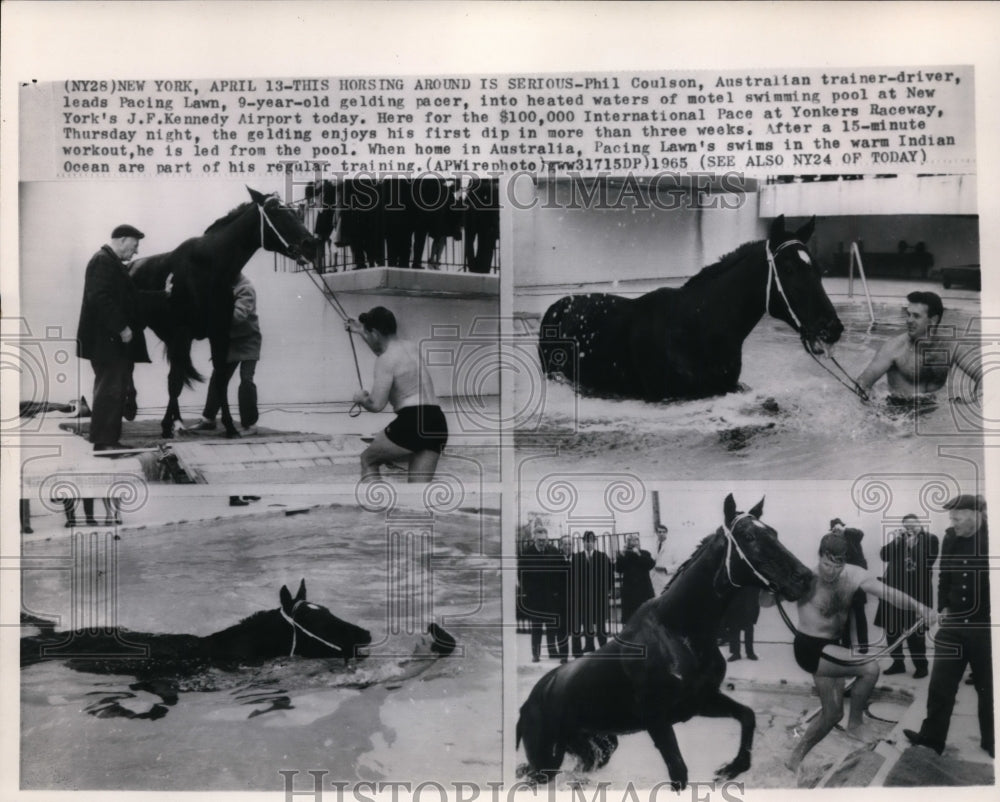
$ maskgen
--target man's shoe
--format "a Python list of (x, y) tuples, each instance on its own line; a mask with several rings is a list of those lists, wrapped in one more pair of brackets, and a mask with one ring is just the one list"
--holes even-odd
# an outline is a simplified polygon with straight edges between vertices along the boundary
[(229, 500), (229, 507), (238, 507), (249, 506), (249, 502), (237, 496), (231, 496)]
[(95, 444), (92, 450), (96, 452), (107, 451), (120, 451), (127, 450), (131, 447), (121, 443), (115, 443), (111, 444)]
[(747, 652), (747, 658), (752, 661), (754, 661), (758, 660), (758, 656), (754, 653)]
[(188, 431), (210, 431), (216, 429), (216, 423), (214, 419), (199, 418), (201, 419), (191, 427), (186, 427)]
[(738, 654), (733, 654), (728, 657), (728, 662), (733, 662), (737, 661), (741, 659), (741, 656)]
[(943, 753), (944, 745), (937, 745), (927, 739), (920, 734), (912, 730), (904, 729), (903, 732), (906, 738), (915, 746), (923, 746), (931, 749), (939, 755)]
[(890, 667), (883, 672), (883, 676), (898, 674), (906, 673), (905, 663), (898, 661), (894, 661)]
[(918, 667), (912, 676), (917, 679), (921, 679), (928, 676), (928, 671), (927, 667)]
[(255, 436), (259, 433), (257, 425), (253, 425), (255, 426), (241, 427), (240, 432), (240, 437)]
[(134, 421), (137, 415), (137, 398), (135, 392), (131, 392), (126, 395), (126, 397), (123, 409), (123, 416), (126, 421)]

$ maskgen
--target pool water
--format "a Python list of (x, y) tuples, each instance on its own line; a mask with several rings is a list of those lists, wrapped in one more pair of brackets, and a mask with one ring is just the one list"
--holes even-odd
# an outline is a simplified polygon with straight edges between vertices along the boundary
[[(118, 624), (135, 631), (210, 634), (260, 610), (278, 607), (278, 589), (285, 583), (293, 593), (305, 576), (309, 599), (368, 629), (384, 650), (410, 649), (412, 622), (432, 616), (454, 635), (462, 651), (444, 659), (415, 660), (397, 656), (371, 657), (347, 668), (342, 661), (283, 658), (235, 672), (215, 670), (179, 680), (177, 701), (157, 720), (109, 716), (115, 704), (140, 715), (163, 701), (159, 686), (138, 686), (133, 676), (86, 674), (52, 661), (21, 670), (21, 788), (29, 789), (230, 790), (284, 790), (283, 770), (300, 771), (295, 788), (311, 787), (310, 770), (327, 770), (327, 780), (487, 781), (500, 777), (501, 646), (499, 569), (485, 558), (499, 554), (499, 529), (496, 515), (457, 512), (389, 525), (385, 516), (350, 506), (317, 508), (298, 516), (273, 515), (190, 523), (124, 532), (118, 546)], [(71, 589), (69, 571), (24, 571), (24, 603), (35, 613), (67, 616)], [(390, 531), (433, 532), (433, 558), (419, 547), (389, 548)], [(25, 557), (60, 558), (68, 548), (64, 539), (25, 544)], [(432, 604), (421, 611), (419, 599)]]
[[(744, 343), (742, 381), (748, 390), (712, 398), (660, 403), (580, 397), (565, 382), (541, 380), (537, 356), (531, 369), (522, 371), (515, 385), (515, 407), (520, 417), (515, 441), (522, 461), (521, 476), (538, 476), (568, 467), (578, 472), (604, 472), (612, 468), (662, 479), (731, 479), (741, 474), (783, 476), (805, 479), (850, 479), (863, 472), (898, 472), (902, 466), (946, 470), (960, 480), (975, 477), (978, 469), (967, 461), (982, 464), (982, 408), (965, 381), (951, 388), (967, 395), (967, 404), (942, 397), (936, 407), (924, 409), (921, 415), (890, 413), (878, 399), (885, 394), (885, 384), (875, 386), (876, 403), (864, 404), (804, 351), (794, 330), (770, 317), (763, 319)], [(846, 329), (833, 354), (849, 376), (858, 376), (884, 341), (905, 330), (898, 308), (875, 309), (879, 325), (869, 332), (867, 310), (852, 303), (836, 307)], [(526, 317), (520, 353), (531, 354), (537, 338), (538, 317)], [(949, 311), (949, 322), (962, 334), (977, 324), (972, 310)], [(943, 441), (950, 447), (944, 455), (937, 451)]]

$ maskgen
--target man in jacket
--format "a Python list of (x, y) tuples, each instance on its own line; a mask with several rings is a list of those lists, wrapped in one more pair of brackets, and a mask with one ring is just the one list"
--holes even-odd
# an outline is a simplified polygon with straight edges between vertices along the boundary
[(214, 366), (209, 384), (205, 407), (200, 421), (193, 426), (192, 430), (212, 430), (216, 428), (215, 418), (221, 407), (223, 389), (227, 387), (238, 366), (240, 370), (240, 381), (238, 391), (238, 403), (242, 436), (249, 436), (257, 433), (256, 424), (258, 420), (257, 390), (254, 380), (256, 366), (260, 358), (262, 339), (256, 307), (256, 291), (248, 277), (241, 273), (233, 287), (234, 303), (226, 365)]
[(981, 496), (962, 494), (946, 503), (951, 525), (947, 530), (942, 544), (939, 569), (938, 609), (941, 614), (941, 625), (935, 637), (936, 646), (927, 696), (927, 713), (919, 732), (904, 729), (904, 734), (912, 744), (929, 747), (941, 755), (944, 749), (957, 693), (966, 665), (970, 665), (978, 699), (978, 714), (982, 747), (992, 758), (995, 750), (991, 648), (990, 587), (990, 563), (985, 500)]
[(614, 563), (614, 570), (621, 575), (621, 593), (622, 623), (625, 624), (642, 603), (653, 597), (653, 589), (650, 572), (656, 565), (651, 553), (640, 548), (639, 534), (629, 534), (626, 538), (626, 549), (618, 555)]
[(90, 260), (86, 269), (83, 298), (77, 334), (77, 357), (90, 360), (95, 376), (89, 439), (96, 452), (126, 448), (120, 442), (123, 417), (133, 420), (137, 412), (133, 373), (135, 362), (150, 362), (143, 333), (144, 325), (140, 318), (140, 293), (133, 285), (126, 265), (134, 256), (144, 234), (131, 225), (119, 225), (112, 232), (110, 242), (102, 247)]
[(584, 550), (573, 554), (571, 568), (571, 586), (574, 605), (572, 650), (574, 657), (580, 657), (585, 652), (595, 651), (594, 640), (596, 636), (599, 646), (605, 645), (607, 638), (607, 620), (610, 610), (610, 596), (613, 579), (611, 561), (605, 553), (596, 549), (596, 534), (588, 529), (583, 538)]
[[(883, 580), (887, 585), (898, 589), (928, 606), (933, 606), (932, 569), (939, 553), (939, 538), (923, 530), (916, 515), (909, 514), (903, 517), (903, 527), (880, 551), (880, 557), (886, 564)], [(910, 611), (899, 608), (885, 602), (880, 602), (874, 624), (884, 628), (889, 642), (893, 643), (916, 622)], [(906, 640), (915, 669), (915, 679), (928, 676), (925, 635), (922, 627), (909, 635)], [(882, 673), (889, 675), (905, 672), (902, 640), (890, 653), (894, 663)]]

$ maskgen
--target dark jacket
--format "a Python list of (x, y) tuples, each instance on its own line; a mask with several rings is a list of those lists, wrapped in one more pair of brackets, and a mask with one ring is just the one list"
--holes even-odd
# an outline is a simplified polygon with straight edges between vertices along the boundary
[(614, 564), (615, 571), (621, 574), (621, 596), (622, 618), (623, 623), (628, 621), (631, 616), (640, 605), (654, 595), (650, 574), (655, 565), (655, 561), (649, 551), (641, 550), (637, 553), (633, 551), (627, 550), (618, 555)]
[[(932, 569), (939, 555), (939, 538), (922, 530), (917, 536), (913, 546), (908, 548), (906, 535), (898, 535), (880, 549), (880, 558), (886, 563), (883, 582), (890, 587), (896, 588), (927, 606), (933, 606)], [(888, 614), (894, 615), (899, 629), (906, 629), (913, 623), (915, 614), (909, 610), (902, 610), (880, 600), (874, 625), (886, 628)]]
[(938, 611), (948, 608), (951, 616), (945, 623), (960, 626), (967, 623), (984, 624), (990, 621), (990, 569), (988, 551), (988, 528), (985, 520), (976, 534), (968, 538), (958, 537), (952, 527), (947, 530), (942, 544), (938, 591)]
[(583, 626), (589, 628), (606, 621), (610, 610), (610, 597), (613, 585), (612, 564), (607, 555), (595, 549), (588, 560), (585, 551), (573, 553), (571, 560), (571, 592), (573, 601), (572, 620), (575, 627)]
[[(132, 283), (125, 265), (108, 245), (104, 245), (91, 259), (86, 268), (84, 292), (77, 334), (77, 356), (92, 361), (107, 361), (130, 359), (134, 362), (149, 362), (139, 307), (139, 292)], [(128, 326), (134, 336), (129, 344), (121, 342), (121, 331)]]
[(530, 620), (544, 618), (553, 612), (552, 593), (553, 589), (552, 572), (559, 557), (558, 552), (552, 551), (546, 548), (540, 551), (531, 543), (522, 549), (518, 559), (518, 573), (521, 596), (521, 614)]

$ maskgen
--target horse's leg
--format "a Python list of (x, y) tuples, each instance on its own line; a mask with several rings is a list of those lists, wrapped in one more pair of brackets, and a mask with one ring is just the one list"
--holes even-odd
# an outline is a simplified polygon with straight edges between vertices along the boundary
[(671, 782), (672, 789), (678, 792), (686, 788), (688, 779), (688, 769), (680, 753), (679, 746), (671, 723), (665, 717), (660, 721), (654, 722), (647, 729), (666, 764)]
[(182, 369), (175, 368), (172, 361), (168, 374), (168, 392), (169, 398), (164, 417), (161, 422), (161, 434), (164, 439), (169, 439), (173, 437), (173, 424), (181, 418), (179, 411), (179, 397), (184, 385), (184, 377)]
[(716, 774), (717, 779), (731, 779), (748, 770), (751, 765), (751, 753), (755, 728), (755, 714), (750, 708), (739, 703), (721, 693), (717, 693), (702, 706), (698, 714), (707, 717), (731, 717), (739, 721), (741, 728), (740, 744), (737, 755), (731, 762), (720, 767)]
[(238, 364), (239, 363), (227, 363), (228, 347), (228, 337), (218, 338), (212, 337), (211, 342), (212, 359), (214, 368), (213, 374), (218, 380), (216, 386), (217, 398), (220, 404), (221, 419), (227, 437), (234, 438), (240, 436), (234, 424), (228, 400), (228, 386)]

